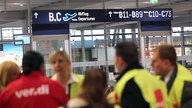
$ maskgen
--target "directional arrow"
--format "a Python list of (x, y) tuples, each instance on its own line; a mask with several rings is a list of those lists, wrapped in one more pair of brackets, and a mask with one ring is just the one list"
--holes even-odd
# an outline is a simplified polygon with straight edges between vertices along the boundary
[(112, 12), (110, 10), (109, 13), (108, 13), (110, 17), (112, 16)]
[(38, 13), (34, 13), (35, 19), (37, 19), (38, 15)]

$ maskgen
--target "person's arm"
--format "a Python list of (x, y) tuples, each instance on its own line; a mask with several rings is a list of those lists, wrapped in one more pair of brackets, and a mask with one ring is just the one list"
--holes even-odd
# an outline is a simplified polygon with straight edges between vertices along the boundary
[(149, 104), (145, 101), (139, 87), (137, 86), (133, 79), (129, 80), (126, 84), (125, 89), (124, 87), (123, 93), (121, 99), (121, 108), (149, 108)]
[(186, 82), (188, 81), (184, 82), (184, 85), (182, 95), (181, 104), (181, 108), (188, 108), (192, 106), (192, 82)]

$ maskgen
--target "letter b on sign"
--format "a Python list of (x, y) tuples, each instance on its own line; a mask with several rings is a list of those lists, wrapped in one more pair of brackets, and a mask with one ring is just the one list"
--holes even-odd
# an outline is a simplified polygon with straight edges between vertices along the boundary
[(49, 12), (49, 20), (50, 22), (54, 21), (54, 14), (51, 12)]

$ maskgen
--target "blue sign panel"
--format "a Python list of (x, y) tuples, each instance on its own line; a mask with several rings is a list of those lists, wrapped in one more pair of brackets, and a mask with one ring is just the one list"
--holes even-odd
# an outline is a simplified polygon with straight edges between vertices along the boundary
[(168, 8), (162, 9), (149, 9), (145, 8), (147, 9), (115, 9), (107, 10), (107, 21), (111, 22), (128, 21), (169, 21), (173, 19), (173, 14), (172, 9)]
[(35, 35), (48, 35), (63, 34), (69, 34), (69, 24), (67, 23), (65, 24), (33, 24), (32, 27), (32, 34)]
[(43, 11), (45, 10), (41, 10), (39, 11), (33, 11), (33, 24), (56, 24), (69, 23), (74, 22), (72, 23), (79, 22), (103, 22), (107, 21), (105, 19), (106, 13), (105, 15), (105, 10), (49, 10)]
[(104, 10), (106, 9), (88, 10), (34, 10), (33, 13), (33, 24), (59, 24), (68, 23), (87, 22), (112, 22), (131, 21), (165, 21), (172, 20), (173, 18), (173, 14), (172, 9), (168, 8), (162, 9), (151, 8), (153, 9), (110, 9)]
[(151, 22), (146, 21), (142, 21), (141, 24), (141, 30), (142, 32), (147, 31), (171, 31), (172, 27), (171, 29), (171, 21), (149, 21)]

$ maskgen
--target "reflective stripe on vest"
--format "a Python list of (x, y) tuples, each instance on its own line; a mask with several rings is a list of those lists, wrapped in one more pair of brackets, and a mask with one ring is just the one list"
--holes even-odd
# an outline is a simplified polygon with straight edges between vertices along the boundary
[(181, 101), (183, 90), (185, 80), (186, 81), (192, 81), (192, 75), (186, 68), (179, 64), (177, 66), (177, 74), (173, 84), (170, 90), (169, 95), (170, 99), (173, 104), (173, 108), (180, 108), (181, 106)]
[(143, 95), (144, 100), (149, 103), (150, 107), (151, 108), (171, 108), (171, 105), (167, 95), (167, 90), (165, 84), (161, 81), (154, 77), (155, 76), (150, 75), (150, 73), (143, 69), (134, 69), (130, 71), (124, 74), (124, 75), (117, 83), (114, 90), (115, 94), (114, 98), (116, 97), (118, 99), (114, 99), (116, 107), (120, 108), (120, 104), (123, 90), (124, 89), (126, 84), (129, 80), (133, 78), (136, 84), (137, 84), (141, 91)]

